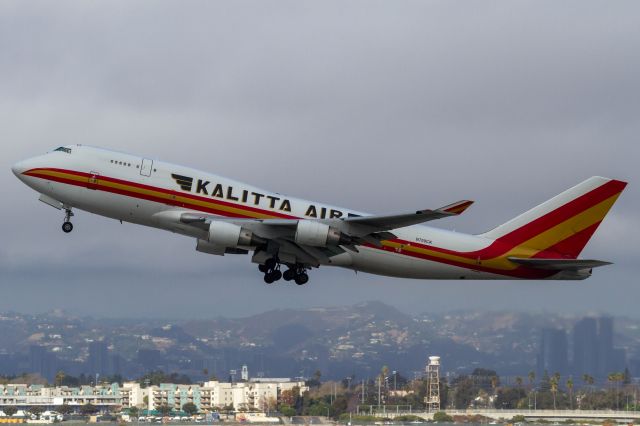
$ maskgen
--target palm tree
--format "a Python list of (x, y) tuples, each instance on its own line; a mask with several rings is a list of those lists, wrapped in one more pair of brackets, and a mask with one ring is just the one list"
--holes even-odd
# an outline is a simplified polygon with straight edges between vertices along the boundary
[(585, 373), (585, 374), (582, 375), (582, 379), (585, 384), (586, 385), (587, 385), (590, 390), (591, 388), (591, 387), (594, 383), (595, 380), (594, 379), (591, 375)]
[(572, 377), (569, 377), (566, 382), (566, 386), (569, 392), (570, 405), (570, 409), (573, 410), (573, 391), (574, 383)]
[(522, 386), (523, 382), (523, 381), (522, 377), (518, 376), (517, 376), (515, 380), (518, 387), (520, 388)]
[(63, 382), (65, 377), (66, 377), (64, 372), (60, 370), (60, 371), (57, 372), (55, 376), (55, 380), (54, 381), (56, 386), (62, 386), (62, 382)]
[(553, 396), (553, 405), (555, 411), (557, 409), (556, 404), (556, 397), (558, 389), (559, 380), (560, 376), (559, 373), (555, 373), (549, 380), (550, 385), (551, 389), (550, 389)]
[[(533, 390), (533, 385), (535, 381), (535, 378), (536, 376), (534, 371), (530, 371), (527, 376), (528, 377), (529, 385), (529, 408), (531, 408), (531, 394)], [(535, 401), (535, 394), (534, 396), (534, 403)]]
[(384, 365), (381, 370), (380, 376), (383, 381), (389, 376), (389, 367), (385, 365)]
[(496, 389), (499, 383), (499, 379), (497, 375), (493, 375), (492, 377), (491, 375), (491, 386), (493, 390), (494, 395), (496, 390)]
[(616, 372), (614, 373), (610, 373), (608, 376), (608, 381), (616, 384), (616, 409), (619, 409), (619, 383), (623, 381), (624, 379), (624, 373)]

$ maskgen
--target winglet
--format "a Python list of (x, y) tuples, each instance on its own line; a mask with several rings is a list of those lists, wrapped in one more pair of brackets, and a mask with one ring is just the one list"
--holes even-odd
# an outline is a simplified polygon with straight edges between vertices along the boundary
[(437, 209), (439, 211), (452, 215), (460, 215), (474, 203), (474, 201), (466, 200), (462, 200)]

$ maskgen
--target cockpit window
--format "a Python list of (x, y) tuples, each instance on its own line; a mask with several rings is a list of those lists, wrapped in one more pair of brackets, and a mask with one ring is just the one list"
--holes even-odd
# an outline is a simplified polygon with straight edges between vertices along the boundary
[(54, 153), (56, 151), (61, 151), (66, 153), (71, 154), (71, 148), (61, 147), (54, 149)]

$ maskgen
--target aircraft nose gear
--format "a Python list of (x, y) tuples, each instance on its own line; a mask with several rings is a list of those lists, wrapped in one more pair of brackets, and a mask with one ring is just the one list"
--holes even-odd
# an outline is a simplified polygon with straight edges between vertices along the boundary
[(75, 216), (74, 215), (71, 209), (65, 209), (65, 218), (62, 227), (63, 232), (68, 233), (70, 233), (73, 229), (73, 225), (70, 221), (71, 217)]

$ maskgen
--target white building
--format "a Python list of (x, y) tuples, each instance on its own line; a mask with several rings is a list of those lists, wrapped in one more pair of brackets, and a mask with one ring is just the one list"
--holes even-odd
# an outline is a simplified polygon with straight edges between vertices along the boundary
[[(194, 403), (200, 412), (213, 411), (226, 407), (232, 407), (236, 410), (257, 411), (266, 411), (273, 410), (283, 392), (299, 387), (300, 394), (308, 390), (303, 381), (294, 382), (288, 379), (256, 379), (248, 382), (230, 383), (210, 381), (200, 385), (163, 384), (144, 388), (137, 382), (127, 382), (120, 386), (116, 383), (108, 385), (71, 387), (46, 387), (42, 385), (10, 384), (0, 386), (0, 411), (7, 406), (14, 406), (23, 409), (34, 406), (41, 406), (51, 410), (61, 405), (67, 405), (76, 409), (85, 404), (92, 404), (102, 411), (112, 411), (116, 409), (136, 407), (156, 410), (165, 405), (178, 412), (187, 403)], [(145, 405), (145, 396), (148, 400)]]
[(158, 410), (161, 406), (166, 405), (176, 410), (180, 409), (188, 402), (194, 403), (200, 411), (215, 411), (224, 407), (232, 407), (236, 410), (259, 411), (265, 411), (274, 409), (282, 392), (291, 390), (296, 386), (300, 388), (300, 395), (309, 389), (303, 381), (295, 382), (285, 379), (281, 381), (273, 381), (269, 379), (260, 379), (260, 381), (255, 381), (235, 383), (226, 383), (215, 381), (206, 382), (202, 385), (185, 385), (165, 384), (149, 387), (148, 410)]
[(149, 388), (143, 388), (139, 383), (135, 382), (125, 382), (120, 390), (121, 396), (121, 405), (125, 408), (137, 407), (140, 408), (146, 408), (145, 399), (149, 394)]
[(121, 401), (120, 389), (117, 383), (109, 385), (104, 385), (95, 387), (91, 386), (71, 387), (64, 386), (60, 387), (46, 387), (42, 385), (10, 384), (4, 385), (0, 385), (0, 410), (5, 406), (15, 406), (19, 408), (25, 408), (33, 406), (40, 406), (48, 408), (53, 408), (60, 405), (68, 405), (75, 408), (87, 404), (91, 404), (97, 407), (101, 410), (109, 410), (120, 405)]
[(247, 365), (243, 365), (241, 371), (241, 380), (243, 381), (247, 381), (249, 380), (249, 376), (248, 367)]

